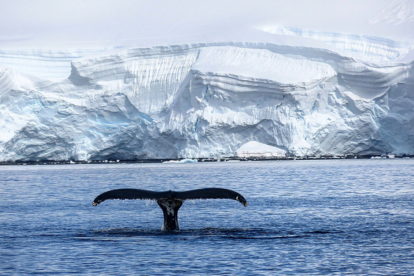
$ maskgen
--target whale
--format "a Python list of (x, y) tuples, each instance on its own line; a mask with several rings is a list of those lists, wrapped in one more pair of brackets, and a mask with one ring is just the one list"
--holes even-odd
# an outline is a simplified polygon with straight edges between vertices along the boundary
[(248, 204), (245, 198), (239, 193), (229, 189), (219, 188), (207, 188), (184, 191), (171, 191), (173, 190), (159, 192), (148, 190), (125, 188), (127, 189), (116, 189), (107, 191), (99, 195), (93, 200), (92, 205), (96, 206), (107, 200), (133, 200), (137, 199), (142, 200), (156, 200), (163, 213), (164, 219), (163, 230), (168, 231), (172, 231), (179, 230), (178, 215), (178, 211), (185, 200), (208, 199), (230, 199), (238, 201), (245, 206)]

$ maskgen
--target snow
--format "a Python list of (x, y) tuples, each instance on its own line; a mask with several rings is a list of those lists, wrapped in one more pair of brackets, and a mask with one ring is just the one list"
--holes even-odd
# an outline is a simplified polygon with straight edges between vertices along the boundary
[(347, 34), (331, 32), (323, 32), (314, 30), (291, 27), (279, 25), (263, 25), (257, 27), (258, 30), (275, 35), (282, 35), (290, 37), (310, 39), (322, 43), (323, 47), (350, 57), (356, 58), (365, 62), (376, 63), (395, 62), (403, 60), (410, 52), (414, 50), (414, 42), (396, 41), (380, 37), (370, 36), (365, 35)]
[(106, 48), (82, 49), (65, 49), (61, 50), (49, 49), (13, 49), (0, 49), (0, 63), (1, 67), (12, 68), (20, 72), (38, 77), (39, 78), (55, 81), (61, 81), (69, 76), (71, 69), (70, 65), (72, 61), (84, 56), (97, 55), (101, 53), (107, 53), (111, 50)]
[(276, 82), (290, 84), (301, 83), (305, 83), (332, 77), (336, 73), (331, 66), (325, 63), (312, 61), (306, 59), (289, 57), (266, 50), (260, 49), (253, 49), (234, 47), (224, 47), (208, 47), (201, 50), (196, 63), (194, 64), (193, 69), (208, 73), (212, 72), (220, 74), (233, 74), (239, 76), (261, 79), (271, 80)]
[(400, 25), (410, 21), (410, 23), (414, 22), (414, 3), (410, 0), (394, 0), (389, 2), (374, 18), (373, 17), (370, 21), (371, 24), (385, 23), (393, 25)]

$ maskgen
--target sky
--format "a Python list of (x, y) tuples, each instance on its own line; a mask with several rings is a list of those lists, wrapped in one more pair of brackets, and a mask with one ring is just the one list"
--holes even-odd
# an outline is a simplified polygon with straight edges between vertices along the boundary
[(219, 40), (254, 40), (260, 26), (269, 25), (280, 25), (303, 28), (313, 30), (387, 37), (396, 40), (414, 40), (414, 0), (314, 0), (310, 1), (302, 0), (257, 0), (253, 1), (233, 0), (211, 0), (207, 1), (183, 0), (162, 1), (158, 0), (25, 0), (0, 0), (0, 47), (12, 46), (37, 46), (94, 45), (137, 45)]

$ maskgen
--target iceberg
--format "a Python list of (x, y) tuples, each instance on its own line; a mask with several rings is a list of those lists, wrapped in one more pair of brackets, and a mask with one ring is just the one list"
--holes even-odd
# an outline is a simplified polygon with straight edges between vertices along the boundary
[(196, 163), (199, 161), (196, 159), (182, 159), (180, 160), (170, 160), (162, 162), (162, 163), (167, 164), (183, 164)]
[(286, 155), (286, 151), (282, 149), (264, 144), (256, 141), (249, 141), (241, 146), (236, 152), (237, 156), (243, 158), (257, 157), (262, 158), (285, 157)]
[[(0, 50), (0, 161), (85, 160), (187, 159), (234, 156), (253, 142), (272, 154), (301, 156), (308, 155), (347, 155), (414, 154), (414, 62), (409, 58), (413, 48), (411, 44), (392, 43), (366, 38), (346, 36), (333, 38), (332, 34), (307, 32), (281, 28), (265, 30), (317, 39), (328, 44), (309, 45), (305, 43), (247, 42), (215, 42), (132, 48), (65, 51), (55, 52), (38, 50)], [(352, 39), (362, 39), (363, 43), (349, 43)], [(334, 48), (336, 41), (341, 41), (339, 49)], [(356, 51), (356, 46), (366, 50)]]

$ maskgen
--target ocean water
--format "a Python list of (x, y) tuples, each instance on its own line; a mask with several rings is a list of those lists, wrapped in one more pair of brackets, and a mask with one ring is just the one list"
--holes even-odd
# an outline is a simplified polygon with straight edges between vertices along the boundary
[[(414, 267), (414, 160), (327, 160), (313, 161), (244, 162), (234, 163), (77, 165), (33, 166), (0, 166), (0, 275), (31, 275), (35, 274), (66, 275), (207, 275), (341, 275), (346, 274), (413, 275)], [(244, 195), (249, 203), (248, 208), (233, 200), (209, 200), (185, 201), (179, 213), (181, 231), (170, 233), (161, 232), (163, 218), (161, 210), (155, 202), (134, 200), (109, 200), (96, 207), (90, 205), (95, 196), (107, 190), (125, 187), (158, 190), (183, 190), (207, 187), (221, 187), (233, 189)]]

